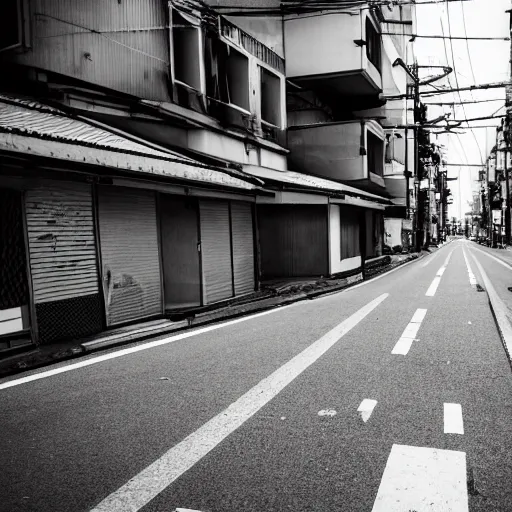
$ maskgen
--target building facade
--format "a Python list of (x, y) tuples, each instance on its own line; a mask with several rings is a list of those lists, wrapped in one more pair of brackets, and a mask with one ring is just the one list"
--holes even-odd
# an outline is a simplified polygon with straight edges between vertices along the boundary
[(0, 349), (10, 349), (26, 342), (48, 343), (92, 335), (107, 329), (203, 307), (228, 303), (231, 299), (254, 293), (264, 280), (340, 275), (361, 279), (366, 261), (382, 255), (388, 229), (405, 241), (412, 204), (410, 176), (414, 161), (414, 131), (409, 129), (407, 92), (413, 78), (408, 65), (413, 57), (410, 39), (414, 24), (414, 6), (363, 6), (339, 13), (313, 7), (317, 15), (299, 9), (287, 12), (286, 5), (266, 1), (261, 16), (212, 0), (206, 3), (193, 0), (129, 0), (117, 3), (41, 0), (12, 0), (4, 11), (0, 44), (0, 191), (3, 222), (0, 234), (2, 244), (0, 314)]

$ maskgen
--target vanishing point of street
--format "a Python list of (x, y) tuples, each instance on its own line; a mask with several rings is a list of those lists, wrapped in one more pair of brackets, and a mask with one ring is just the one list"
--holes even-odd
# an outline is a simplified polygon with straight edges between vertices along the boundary
[(321, 511), (512, 511), (512, 373), (505, 348), (511, 331), (508, 319), (512, 280), (512, 252), (486, 248), (458, 238), (436, 252), (366, 283), (320, 298), (106, 352), (4, 380), (0, 384), (1, 435), (0, 509), (7, 511), (172, 511), (183, 509), (220, 512)]

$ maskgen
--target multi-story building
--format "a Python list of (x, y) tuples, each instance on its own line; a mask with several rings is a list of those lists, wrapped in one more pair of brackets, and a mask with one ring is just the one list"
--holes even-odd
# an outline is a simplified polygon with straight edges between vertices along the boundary
[(0, 102), (0, 187), (2, 216), (12, 221), (1, 225), (0, 237), (10, 248), (1, 255), (0, 334), (10, 347), (16, 337), (46, 343), (90, 334), (129, 322), (160, 317), (174, 311), (218, 304), (257, 290), (261, 280), (304, 276), (361, 275), (366, 259), (380, 255), (384, 241), (384, 217), (406, 220), (412, 155), (405, 94), (411, 80), (406, 39), (413, 23), (411, 6), (365, 7), (342, 12), (320, 11), (316, 17), (306, 16), (300, 8), (286, 15), (273, 0), (266, 1), (261, 17), (192, 0), (129, 0), (121, 2), (38, 0), (11, 0), (2, 11)]

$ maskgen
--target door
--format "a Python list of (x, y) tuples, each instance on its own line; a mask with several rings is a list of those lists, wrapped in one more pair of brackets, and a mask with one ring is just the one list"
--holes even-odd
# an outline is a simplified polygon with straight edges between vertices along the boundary
[(236, 202), (231, 202), (231, 222), (233, 253), (233, 266), (235, 295), (239, 295), (249, 293), (254, 291), (255, 287), (254, 251), (253, 213), (251, 204)]
[(155, 193), (151, 191), (107, 186), (100, 186), (98, 192), (98, 205), (102, 268), (103, 290), (105, 301), (107, 324), (109, 326), (158, 315), (163, 313), (159, 247), (158, 240)]
[(197, 306), (201, 304), (200, 259), (198, 229), (198, 201), (194, 199), (162, 194), (160, 200), (161, 238), (164, 284), (165, 309), (170, 309), (181, 307)]
[(203, 289), (204, 303), (208, 304), (229, 298), (234, 295), (233, 284), (232, 260), (229, 201), (200, 200), (201, 249), (203, 280)]

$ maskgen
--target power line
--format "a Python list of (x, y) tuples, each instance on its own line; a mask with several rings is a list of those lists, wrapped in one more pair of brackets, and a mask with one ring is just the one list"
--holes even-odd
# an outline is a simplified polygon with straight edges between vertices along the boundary
[[(452, 40), (450, 38), (450, 45), (451, 49), (455, 82), (458, 89), (459, 85), (457, 74)], [(448, 4), (445, 12), (447, 12), (448, 30), (450, 37), (451, 35), (450, 9)], [(476, 143), (479, 151), (482, 162), (483, 162), (483, 157), (481, 149), (478, 141), (474, 132), (471, 129), (471, 132)], [(464, 118), (468, 117), (466, 113), (464, 105), (462, 102), (462, 98), (459, 90), (457, 93), (461, 102), (462, 110), (463, 110)]]
[[(476, 80), (472, 63), (468, 40), (466, 37), (466, 47), (470, 66), (473, 82), (476, 83)], [(461, 2), (462, 17), (464, 30), (465, 35), (467, 36), (467, 31), (465, 17), (465, 13), (464, 4), (465, 3)]]
[[(435, 39), (463, 40), (468, 41), (468, 40), (487, 41), (510, 41), (510, 37), (476, 37), (460, 36), (456, 36), (432, 35), (410, 34), (411, 39), (412, 40), (416, 38)], [(399, 35), (403, 36), (408, 34), (401, 33), (397, 32), (382, 32), (383, 35)]]
[(465, 87), (461, 87), (446, 89), (439, 89), (436, 91), (430, 91), (420, 92), (421, 96), (428, 97), (440, 94), (450, 93), (462, 91), (468, 91), (484, 89), (500, 88), (504, 88), (508, 86), (512, 85), (512, 83), (507, 81), (505, 82), (489, 83), (487, 84), (473, 85)]
[[(500, 101), (500, 102), (504, 102), (504, 98), (495, 98), (495, 99), (473, 100), (464, 101), (463, 103), (466, 104), (484, 103)], [(425, 105), (441, 106), (446, 105), (448, 106), (461, 104), (461, 102), (451, 101), (453, 102), (424, 102)]]

